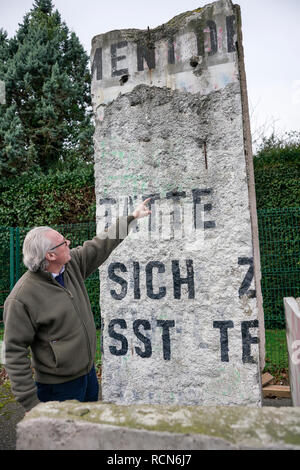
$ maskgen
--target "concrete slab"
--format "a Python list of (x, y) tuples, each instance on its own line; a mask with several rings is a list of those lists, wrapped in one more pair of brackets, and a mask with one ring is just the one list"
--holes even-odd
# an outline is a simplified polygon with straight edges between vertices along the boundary
[(194, 406), (188, 407), (153, 405), (135, 405), (123, 406), (103, 403), (95, 404), (70, 401), (64, 403), (50, 402), (38, 405), (17, 425), (17, 449), (38, 450), (149, 450), (180, 450), (187, 449), (192, 450), (285, 449), (300, 449), (300, 408), (222, 407), (200, 407)]
[(120, 405), (133, 404), (152, 404), (190, 406), (208, 406), (216, 404), (244, 406), (261, 404), (260, 372), (263, 368), (263, 318), (261, 306), (258, 239), (250, 132), (239, 8), (229, 0), (221, 0), (191, 12), (185, 12), (151, 31), (122, 29), (95, 36), (92, 41), (92, 91), (95, 122), (95, 185), (97, 230), (99, 234), (119, 217), (131, 213), (135, 205), (146, 198), (150, 198), (151, 217), (135, 221), (129, 234), (100, 267), (102, 332), (102, 381), (103, 399)]

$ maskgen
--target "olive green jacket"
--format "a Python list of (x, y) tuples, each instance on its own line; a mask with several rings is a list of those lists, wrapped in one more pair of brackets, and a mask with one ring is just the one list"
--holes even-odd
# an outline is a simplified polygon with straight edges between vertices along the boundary
[[(27, 271), (16, 284), (6, 300), (4, 307), (4, 321), (5, 367), (8, 373), (14, 395), (27, 411), (39, 403), (36, 391), (36, 387), (32, 372), (33, 367), (36, 381), (49, 384), (67, 382), (88, 373), (92, 367), (96, 350), (96, 333), (95, 324), (84, 280), (95, 271), (103, 263), (122, 240), (119, 236), (119, 229), (126, 233), (133, 216), (121, 217), (115, 226), (110, 227), (105, 235), (85, 242), (82, 247), (78, 247), (71, 250), (71, 260), (65, 265), (64, 278), (65, 287), (61, 286), (48, 272), (40, 271), (35, 272)], [(110, 238), (115, 230), (116, 238)], [(31, 361), (29, 357), (29, 346), (31, 350)]]

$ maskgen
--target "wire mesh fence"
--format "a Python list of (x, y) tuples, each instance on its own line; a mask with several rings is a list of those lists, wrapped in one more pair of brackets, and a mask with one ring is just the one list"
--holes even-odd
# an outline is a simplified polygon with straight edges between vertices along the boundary
[(279, 370), (288, 369), (288, 359), (285, 329), (285, 317), (283, 301), (283, 297), (300, 297), (300, 207), (295, 208), (267, 209), (258, 211), (258, 218), (261, 262), (261, 284), (262, 288), (266, 338), (266, 369), (273, 373)]
[[(261, 282), (265, 322), (266, 346), (266, 369), (272, 373), (288, 369), (288, 359), (285, 330), (285, 318), (283, 302), (283, 297), (300, 297), (300, 207), (296, 208), (259, 210), (258, 215), (262, 278)], [(0, 267), (0, 341), (3, 334), (2, 312), (5, 299), (16, 282), (26, 270), (22, 262), (22, 245), (29, 228), (18, 228), (0, 227), (0, 253), (2, 261)], [(72, 247), (82, 245), (84, 241), (94, 237), (96, 233), (96, 222), (65, 225), (53, 227), (70, 240)], [(101, 322), (99, 301), (100, 293), (99, 273), (97, 271), (85, 281), (98, 333), (98, 344), (96, 360), (99, 364), (101, 359), (100, 352), (100, 328)]]

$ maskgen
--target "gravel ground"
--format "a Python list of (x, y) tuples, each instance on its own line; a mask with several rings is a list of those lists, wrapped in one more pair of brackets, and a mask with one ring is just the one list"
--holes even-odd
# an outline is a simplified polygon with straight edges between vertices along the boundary
[(16, 402), (11, 401), (3, 406), (0, 411), (0, 450), (16, 450), (16, 427), (18, 422), (22, 420), (25, 414), (23, 407)]

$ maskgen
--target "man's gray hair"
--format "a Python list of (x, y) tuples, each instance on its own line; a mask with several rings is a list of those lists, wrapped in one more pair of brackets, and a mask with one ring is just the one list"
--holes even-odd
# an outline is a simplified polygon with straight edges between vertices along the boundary
[(52, 230), (50, 227), (44, 226), (40, 226), (42, 227), (37, 227), (29, 231), (26, 236), (23, 245), (23, 263), (29, 270), (34, 272), (40, 269), (45, 271), (49, 263), (45, 258), (46, 254), (50, 249), (53, 242), (46, 236), (46, 233)]

